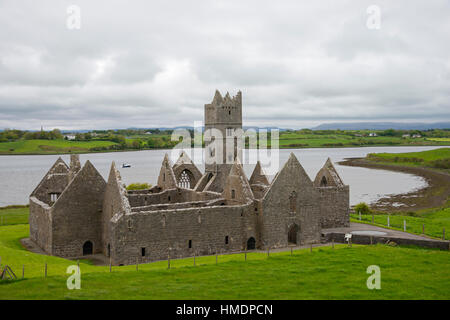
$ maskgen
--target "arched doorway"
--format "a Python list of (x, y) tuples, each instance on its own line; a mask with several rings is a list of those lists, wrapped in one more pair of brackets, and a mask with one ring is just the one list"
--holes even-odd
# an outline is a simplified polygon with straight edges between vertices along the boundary
[(185, 169), (185, 170), (182, 171), (179, 178), (178, 185), (179, 187), (189, 189), (191, 188), (191, 179), (192, 173)]
[(297, 240), (298, 230), (299, 229), (297, 224), (294, 224), (290, 226), (288, 233), (288, 244), (297, 244)]
[(93, 254), (93, 245), (91, 241), (86, 241), (83, 245), (83, 255), (88, 255)]
[(254, 237), (250, 237), (247, 242), (247, 250), (254, 250), (256, 247), (256, 241)]

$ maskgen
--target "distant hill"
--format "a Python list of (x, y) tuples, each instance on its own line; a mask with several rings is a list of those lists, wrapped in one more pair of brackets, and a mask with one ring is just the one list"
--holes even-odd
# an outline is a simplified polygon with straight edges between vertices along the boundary
[(338, 130), (336, 129), (345, 130), (385, 130), (389, 129), (404, 130), (417, 130), (440, 129), (450, 129), (450, 122), (423, 123), (409, 123), (387, 122), (358, 122), (354, 123), (327, 123), (321, 124), (310, 129), (315, 130)]

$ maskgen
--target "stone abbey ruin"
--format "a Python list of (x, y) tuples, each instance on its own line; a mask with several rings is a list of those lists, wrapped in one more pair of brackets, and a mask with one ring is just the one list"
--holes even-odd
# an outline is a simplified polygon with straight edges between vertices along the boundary
[[(69, 167), (60, 157), (30, 195), (30, 239), (47, 254), (69, 258), (92, 254), (101, 254), (110, 258), (113, 265), (140, 263), (167, 259), (168, 255), (174, 258), (212, 254), (219, 252), (274, 248), (321, 242), (322, 229), (349, 226), (349, 187), (343, 183), (329, 158), (312, 182), (295, 156), (291, 154), (288, 160), (270, 183), (258, 161), (249, 180), (246, 176), (240, 161), (242, 151), (240, 147), (226, 150), (223, 142), (223, 160), (230, 156), (233, 161), (218, 161), (204, 165), (206, 171), (202, 174), (186, 153), (182, 152), (177, 162), (171, 165), (168, 155), (164, 157), (156, 186), (146, 190), (127, 191), (115, 164), (111, 165), (108, 181), (104, 180), (89, 160), (81, 167), (78, 155), (71, 155)], [(228, 93), (223, 98), (217, 90), (213, 102), (205, 105), (205, 130), (212, 128), (223, 132), (223, 140), (234, 139), (232, 132), (242, 128), (242, 97), (240, 92), (233, 98)], [(214, 151), (207, 142), (205, 149), (210, 156), (214, 156)]]

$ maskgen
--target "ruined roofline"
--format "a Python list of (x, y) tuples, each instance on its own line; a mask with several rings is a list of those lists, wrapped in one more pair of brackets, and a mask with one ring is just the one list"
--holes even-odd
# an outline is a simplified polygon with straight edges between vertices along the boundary
[(83, 172), (89, 170), (89, 169), (93, 170), (95, 174), (101, 178), (106, 185), (106, 181), (104, 179), (92, 163), (88, 160), (87, 160), (83, 166), (73, 177), (56, 200), (52, 205), (52, 207), (56, 205), (60, 199), (64, 199), (64, 197), (63, 197), (66, 193), (70, 191), (71, 186)]
[(29, 200), (31, 201), (42, 208), (42, 209), (47, 210), (53, 209), (52, 208), (52, 206), (40, 200), (36, 197), (34, 196), (30, 196)]
[[(131, 213), (131, 208), (127, 195), (127, 191), (123, 183), (122, 184), (122, 179), (119, 171), (116, 167), (114, 160), (111, 164), (110, 172), (107, 183), (107, 186), (112, 179), (112, 182), (116, 184), (120, 197), (121, 201), (122, 213), (124, 215)], [(115, 213), (111, 219), (113, 219), (115, 215), (119, 213)]]
[(241, 104), (242, 100), (242, 92), (239, 90), (236, 95), (235, 95), (231, 97), (228, 90), (223, 98), (220, 92), (220, 91), (216, 89), (213, 99), (210, 104), (205, 104), (211, 106), (218, 107), (231, 102)]
[(67, 171), (66, 175), (68, 175), (69, 167), (60, 156), (55, 162), (50, 168), (44, 176), (39, 183), (34, 189), (30, 195), (30, 197), (35, 195), (36, 191), (40, 188), (45, 181), (50, 175), (53, 170), (59, 165), (64, 165)]
[[(195, 211), (208, 209), (227, 208), (233, 208), (240, 207), (244, 208), (253, 205), (253, 201), (248, 203), (232, 205), (218, 205), (210, 206), (198, 207), (171, 209), (152, 210), (146, 211), (132, 211), (126, 216), (131, 215), (145, 214), (146, 215), (158, 213), (166, 213), (170, 212), (184, 214), (182, 213), (187, 213), (187, 211)], [(113, 222), (118, 222), (123, 215), (117, 216), (117, 218), (115, 214), (111, 220)], [(224, 198), (223, 201), (227, 201)]]
[[(319, 171), (318, 171), (314, 180), (314, 183), (315, 187), (320, 188), (341, 188), (346, 186), (334, 166), (329, 156), (325, 163)], [(325, 178), (326, 180), (327, 178), (326, 176), (327, 174), (332, 181), (330, 181), (336, 185), (329, 185), (321, 186), (321, 179)]]
[(294, 165), (298, 167), (300, 171), (301, 174), (306, 177), (306, 180), (309, 185), (313, 188), (314, 188), (313, 182), (310, 178), (301, 164), (298, 160), (296, 156), (291, 152), (289, 157), (287, 161), (285, 162), (283, 166), (276, 174), (271, 182), (267, 187), (267, 188), (261, 198), (261, 200), (265, 198), (272, 188), (274, 184), (278, 181), (280, 174), (285, 170), (287, 170), (288, 165)]

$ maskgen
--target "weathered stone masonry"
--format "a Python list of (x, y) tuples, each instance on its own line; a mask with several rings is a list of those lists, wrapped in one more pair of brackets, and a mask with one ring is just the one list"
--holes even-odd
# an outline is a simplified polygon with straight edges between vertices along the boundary
[[(223, 155), (234, 159), (232, 164), (210, 164), (203, 175), (184, 151), (173, 166), (167, 155), (163, 158), (157, 185), (147, 190), (127, 191), (117, 168), (112, 164), (107, 183), (88, 160), (82, 168), (78, 156), (72, 155), (69, 167), (59, 158), (30, 196), (30, 239), (49, 254), (64, 257), (75, 257), (98, 253), (110, 257), (113, 265), (140, 263), (182, 257), (248, 249), (264, 249), (320, 242), (322, 228), (349, 226), (349, 187), (344, 185), (329, 158), (312, 182), (293, 153), (270, 184), (258, 161), (249, 181), (239, 161), (242, 150), (234, 149), (231, 153), (223, 150)], [(212, 103), (205, 105), (206, 126), (222, 130), (226, 141), (231, 131), (242, 127), (242, 100), (241, 93), (232, 98), (228, 94), (223, 98), (217, 90)], [(217, 152), (207, 145), (206, 152)]]

